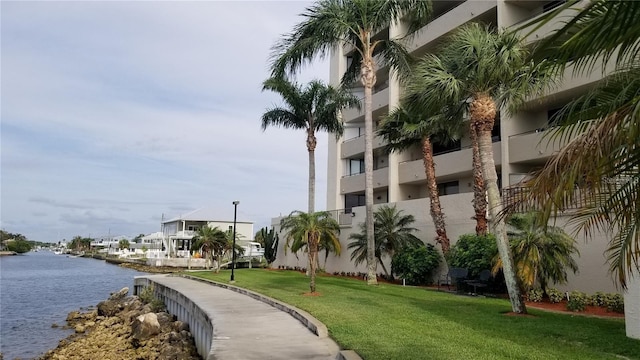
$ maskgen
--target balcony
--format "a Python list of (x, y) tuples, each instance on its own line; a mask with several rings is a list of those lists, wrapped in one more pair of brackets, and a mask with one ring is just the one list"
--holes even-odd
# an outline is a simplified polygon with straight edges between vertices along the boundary
[[(353, 175), (348, 175), (341, 178), (340, 183), (340, 194), (352, 193), (362, 191), (364, 191), (365, 187), (365, 173)], [(379, 188), (388, 187), (389, 183), (389, 170), (388, 166), (383, 168), (379, 168), (373, 171), (373, 186), (374, 190)]]
[[(388, 86), (374, 93), (372, 97), (372, 109), (374, 112), (379, 109), (389, 104), (389, 90)], [(361, 108), (360, 110), (353, 108), (347, 109), (343, 111), (343, 118), (346, 123), (357, 118), (364, 116), (364, 101), (362, 101)]]
[(543, 137), (546, 132), (539, 129), (534, 131), (521, 134), (513, 135), (509, 137), (509, 159), (510, 163), (520, 163), (527, 162), (544, 164), (549, 157), (558, 152), (560, 148), (566, 144), (566, 143)]
[[(525, 28), (519, 32), (522, 34), (529, 34), (525, 39), (525, 43), (531, 43), (542, 39), (564, 26), (568, 20), (572, 18), (576, 14), (577, 10), (573, 7), (564, 10), (556, 16), (532, 33), (530, 33), (531, 28)], [(549, 11), (553, 10), (555, 8), (547, 8), (543, 9), (541, 6), (540, 12), (535, 13), (530, 16), (520, 20), (513, 24), (510, 28), (517, 28), (527, 23), (545, 15)], [(520, 6), (521, 1), (519, 0), (515, 1), (511, 0), (510, 3), (518, 4)], [(537, 24), (533, 26), (539, 25)]]
[(435, 19), (424, 28), (417, 32), (416, 34), (407, 45), (408, 50), (412, 52), (420, 48), (425, 47), (444, 35), (452, 31), (461, 25), (478, 18), (485, 13), (497, 7), (497, 0), (491, 0), (489, 1), (466, 1)]
[[(365, 144), (364, 143), (364, 134), (355, 138), (350, 139), (346, 140), (342, 143), (341, 152), (341, 158), (345, 159), (347, 158), (351, 158), (364, 153)], [(383, 147), (387, 144), (382, 137), (378, 136), (374, 136), (373, 141), (373, 150)]]
[[(465, 174), (470, 174), (472, 171), (472, 150), (469, 146), (459, 150), (453, 151), (434, 156), (436, 177), (440, 180), (445, 179), (454, 179), (458, 176)], [(406, 161), (399, 164), (399, 184), (406, 184), (417, 183), (426, 181), (426, 177), (425, 173), (424, 164), (422, 159)], [(499, 167), (502, 163), (501, 150), (501, 142), (493, 142), (493, 149), (495, 165)]]

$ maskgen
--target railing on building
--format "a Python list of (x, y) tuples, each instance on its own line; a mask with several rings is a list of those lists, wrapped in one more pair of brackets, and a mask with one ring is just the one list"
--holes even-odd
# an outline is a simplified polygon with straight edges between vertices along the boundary
[[(514, 185), (502, 188), (502, 202), (505, 209), (508, 213), (523, 213), (531, 211), (535, 211), (540, 208), (539, 204), (535, 203), (529, 193), (531, 191), (528, 187), (521, 185)], [(561, 211), (573, 211), (587, 207), (593, 206), (593, 200), (591, 200), (586, 196), (581, 196), (580, 189), (576, 189), (570, 201), (566, 201), (561, 207)], [(569, 195), (564, 198), (569, 200)]]
[(328, 210), (334, 220), (335, 219), (338, 223), (339, 225), (344, 226), (351, 226), (353, 221), (352, 220), (355, 215), (355, 213), (353, 213), (351, 209), (339, 209), (335, 210)]

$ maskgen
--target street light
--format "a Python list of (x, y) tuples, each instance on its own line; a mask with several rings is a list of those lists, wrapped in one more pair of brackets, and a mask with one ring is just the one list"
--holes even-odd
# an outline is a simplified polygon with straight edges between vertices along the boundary
[(232, 258), (232, 268), (230, 281), (233, 282), (235, 281), (234, 272), (235, 265), (236, 259), (235, 253), (236, 239), (236, 226), (237, 210), (237, 206), (239, 203), (239, 201), (233, 201), (234, 209), (233, 231), (233, 237)]

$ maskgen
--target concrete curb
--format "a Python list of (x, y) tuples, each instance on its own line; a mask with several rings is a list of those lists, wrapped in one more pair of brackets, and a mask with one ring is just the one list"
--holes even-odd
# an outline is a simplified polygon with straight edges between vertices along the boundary
[[(256, 292), (232, 285), (182, 274), (175, 274), (169, 276), (178, 276), (216, 286), (240, 293), (270, 305), (282, 311), (287, 313), (299, 321), (311, 331), (320, 338), (325, 338), (329, 337), (327, 327), (325, 325), (310, 314), (303, 310)], [(340, 360), (363, 360), (354, 350), (341, 350), (335, 359)]]

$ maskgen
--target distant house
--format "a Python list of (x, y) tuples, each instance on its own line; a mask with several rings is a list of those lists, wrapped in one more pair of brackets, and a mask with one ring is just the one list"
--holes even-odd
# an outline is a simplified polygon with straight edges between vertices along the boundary
[[(170, 257), (187, 257), (195, 236), (202, 227), (207, 226), (213, 228), (217, 227), (223, 231), (233, 231), (233, 213), (222, 215), (219, 211), (202, 208), (162, 222), (162, 231)], [(236, 233), (238, 238), (243, 242), (251, 241), (254, 235), (253, 222), (247, 221), (243, 219), (237, 219), (236, 224)], [(221, 220), (221, 219), (232, 217), (231, 220)]]

